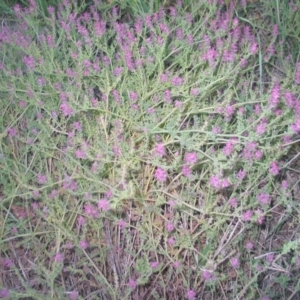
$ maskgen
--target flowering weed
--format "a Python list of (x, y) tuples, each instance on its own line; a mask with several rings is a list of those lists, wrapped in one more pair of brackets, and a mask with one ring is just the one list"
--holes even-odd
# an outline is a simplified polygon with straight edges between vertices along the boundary
[[(15, 5), (16, 27), (3, 26), (0, 33), (1, 73), (0, 211), (1, 237), (0, 261), (5, 285), (0, 291), (0, 298), (65, 299), (244, 299), (273, 298), (275, 291), (282, 298), (292, 299), (299, 291), (299, 229), (296, 221), (299, 217), (299, 185), (297, 164), (300, 123), (299, 57), (280, 46), (283, 41), (294, 42), (283, 24), (267, 19), (268, 26), (252, 21), (252, 4), (245, 1), (178, 1), (170, 6), (158, 6), (155, 0), (151, 5), (139, 0), (131, 10), (122, 2), (111, 9), (102, 1), (95, 1), (89, 6), (78, 6), (76, 1), (63, 1), (57, 10), (49, 6), (42, 22), (36, 3), (32, 0), (28, 8)], [(279, 59), (285, 66), (280, 78), (274, 75)], [(300, 8), (290, 3), (291, 13), (299, 13)]]

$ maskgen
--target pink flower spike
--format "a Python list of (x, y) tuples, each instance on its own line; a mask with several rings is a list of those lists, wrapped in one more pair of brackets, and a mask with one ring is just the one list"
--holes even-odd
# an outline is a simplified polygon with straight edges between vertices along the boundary
[(168, 232), (172, 232), (174, 229), (175, 228), (173, 223), (172, 222), (168, 222), (166, 226), (166, 228)]
[(188, 164), (192, 164), (196, 163), (198, 159), (197, 154), (196, 152), (189, 152), (191, 153), (186, 153), (185, 155), (184, 162)]
[(186, 295), (188, 299), (188, 300), (192, 300), (196, 299), (196, 292), (193, 290), (188, 290), (186, 294)]
[(59, 263), (63, 262), (64, 258), (63, 254), (61, 253), (57, 253), (54, 257), (55, 262)]
[(188, 165), (184, 165), (182, 168), (182, 172), (183, 176), (188, 177), (190, 177), (192, 175), (192, 171), (190, 167)]
[(251, 210), (247, 210), (242, 216), (243, 221), (248, 222), (246, 221), (251, 221), (252, 215), (253, 217), (253, 212)]
[(172, 264), (175, 269), (179, 268), (181, 266), (181, 262), (180, 261), (176, 261)]
[(163, 143), (158, 143), (155, 148), (155, 154), (161, 157), (163, 157), (166, 153), (165, 147)]
[(280, 169), (276, 162), (272, 162), (269, 170), (271, 174), (275, 176), (279, 174), (279, 171)]
[(135, 289), (137, 285), (137, 282), (135, 280), (131, 279), (130, 278), (128, 284), (131, 289)]
[(157, 168), (155, 172), (154, 176), (156, 179), (157, 180), (161, 182), (165, 182), (167, 179), (167, 172), (161, 168), (157, 167)]
[(12, 137), (15, 137), (17, 134), (17, 130), (15, 128), (11, 127), (12, 128), (8, 128), (7, 132), (8, 130), (8, 135)]
[(174, 237), (170, 237), (167, 242), (169, 242), (167, 243), (171, 246), (175, 245), (176, 241)]
[(89, 246), (88, 242), (85, 240), (81, 240), (79, 244), (80, 248), (84, 250), (88, 248)]
[(110, 204), (108, 200), (106, 199), (100, 199), (98, 202), (98, 208), (101, 210), (105, 211), (109, 211), (110, 209)]
[(119, 220), (118, 223), (119, 228), (122, 230), (126, 227), (127, 223), (123, 220)]
[(211, 279), (213, 279), (213, 275), (211, 271), (205, 270), (202, 271), (202, 276), (205, 281), (207, 281)]
[(40, 184), (46, 184), (47, 182), (47, 176), (40, 174), (38, 174), (37, 178), (37, 182)]
[(80, 149), (76, 150), (75, 154), (76, 158), (81, 159), (85, 159), (86, 157), (86, 156), (85, 152)]
[(235, 198), (231, 198), (229, 201), (230, 206), (233, 208), (237, 207), (238, 203), (237, 199)]
[(10, 291), (7, 289), (1, 289), (0, 292), (0, 298), (9, 298), (10, 296)]
[(71, 292), (70, 292), (69, 296), (70, 300), (77, 300), (79, 296), (79, 292), (75, 291)]
[(230, 262), (233, 268), (236, 269), (239, 267), (240, 263), (239, 258), (238, 257), (234, 257), (230, 259)]
[(265, 205), (270, 204), (271, 200), (271, 196), (268, 194), (262, 193), (257, 196), (258, 201)]
[(153, 262), (151, 262), (150, 265), (152, 269), (156, 269), (159, 265), (159, 262), (157, 261)]

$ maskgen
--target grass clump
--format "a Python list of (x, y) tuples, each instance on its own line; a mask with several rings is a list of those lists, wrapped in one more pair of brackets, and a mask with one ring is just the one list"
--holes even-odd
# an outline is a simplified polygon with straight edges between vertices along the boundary
[[(251, 7), (231, 3), (222, 5), (217, 1), (196, 1), (185, 7), (180, 1), (174, 6), (162, 7), (156, 12), (133, 17), (116, 7), (103, 11), (99, 0), (86, 10), (65, 0), (58, 11), (50, 6), (41, 26), (39, 12), (33, 1), (27, 10), (15, 5), (16, 27), (3, 27), (1, 33), (1, 96), (0, 201), (2, 285), (0, 296), (15, 299), (189, 299), (294, 299), (298, 295), (300, 255), (298, 230), (299, 212), (297, 149), (300, 126), (299, 84), (300, 78), (299, 57), (275, 49), (282, 36), (275, 23), (261, 31), (250, 17)], [(285, 63), (280, 75), (276, 73), (278, 57)]]

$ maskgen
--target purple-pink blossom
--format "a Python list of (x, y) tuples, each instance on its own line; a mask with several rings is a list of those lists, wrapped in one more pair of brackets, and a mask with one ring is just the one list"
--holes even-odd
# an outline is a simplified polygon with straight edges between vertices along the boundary
[(157, 261), (153, 261), (155, 262), (150, 262), (150, 265), (152, 269), (154, 269), (158, 267), (159, 266), (159, 262)]
[(271, 197), (270, 195), (265, 193), (262, 193), (257, 196), (258, 201), (265, 205), (269, 204), (271, 201)]
[(108, 200), (104, 198), (105, 199), (100, 199), (98, 202), (98, 208), (103, 211), (106, 211), (110, 210), (110, 204)]
[(180, 86), (182, 85), (184, 81), (183, 78), (179, 77), (173, 77), (171, 80), (172, 85), (177, 86), (175, 87)]
[(161, 157), (163, 157), (166, 153), (165, 147), (163, 143), (159, 143), (157, 144), (156, 144), (154, 152), (155, 154)]
[(137, 285), (137, 284), (136, 280), (130, 279), (129, 280), (128, 284), (131, 289), (135, 289)]
[(184, 162), (188, 164), (193, 164), (197, 162), (198, 158), (198, 157), (196, 152), (187, 152), (185, 155)]
[(207, 270), (203, 270), (202, 272), (202, 276), (205, 282), (206, 281), (213, 279), (213, 275), (212, 271)]
[(79, 247), (84, 250), (88, 248), (89, 247), (89, 243), (85, 240), (81, 240), (79, 244)]
[(228, 141), (223, 149), (223, 153), (227, 156), (230, 156), (234, 150), (234, 145), (232, 141)]
[(75, 153), (76, 158), (81, 159), (85, 159), (86, 158), (86, 154), (83, 150), (79, 149), (77, 149)]
[(154, 176), (157, 180), (161, 182), (165, 182), (167, 179), (167, 172), (161, 168), (157, 167), (156, 171), (155, 172)]
[(280, 169), (276, 162), (272, 162), (269, 170), (271, 174), (275, 176), (279, 174), (279, 171)]
[(169, 222), (166, 224), (166, 228), (168, 232), (172, 232), (173, 231), (175, 227), (173, 222)]
[(47, 176), (46, 175), (38, 174), (37, 178), (37, 182), (40, 184), (46, 184), (47, 182)]
[(74, 111), (73, 110), (68, 104), (67, 102), (63, 102), (60, 106), (60, 109), (64, 116), (68, 116), (72, 115)]
[(192, 300), (196, 299), (196, 292), (193, 290), (188, 290), (186, 294), (186, 295), (188, 299), (188, 300)]
[(230, 262), (233, 268), (237, 269), (239, 267), (240, 263), (239, 258), (238, 257), (234, 257), (230, 259)]
[(182, 170), (182, 172), (183, 176), (188, 177), (192, 175), (192, 171), (190, 167), (191, 166), (185, 165), (183, 165)]
[(247, 210), (242, 216), (242, 220), (246, 222), (251, 221), (252, 215), (253, 217), (253, 212), (251, 210)]

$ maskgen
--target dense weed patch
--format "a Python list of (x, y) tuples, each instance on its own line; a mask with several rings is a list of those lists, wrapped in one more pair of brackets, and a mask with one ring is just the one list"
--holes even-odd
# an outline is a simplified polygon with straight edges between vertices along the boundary
[[(299, 218), (298, 145), (300, 129), (300, 61), (296, 51), (299, 34), (284, 30), (283, 24), (266, 17), (268, 28), (262, 29), (252, 16), (251, 4), (219, 1), (195, 1), (186, 7), (180, 1), (174, 6), (161, 7), (156, 12), (134, 16), (125, 13), (121, 6), (102, 11), (99, 0), (83, 11), (77, 4), (65, 0), (56, 11), (52, 6), (42, 20), (34, 0), (28, 8), (14, 6), (17, 24), (14, 28), (3, 26), (0, 36), (1, 57), (0, 66), (1, 85), (0, 202), (2, 287), (0, 297), (15, 299), (200, 299), (298, 299), (300, 255), (299, 242)], [(287, 7), (291, 22), (296, 22), (300, 10), (295, 3)], [(282, 45), (283, 37), (293, 51)]]

